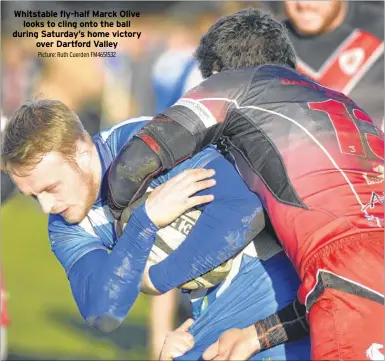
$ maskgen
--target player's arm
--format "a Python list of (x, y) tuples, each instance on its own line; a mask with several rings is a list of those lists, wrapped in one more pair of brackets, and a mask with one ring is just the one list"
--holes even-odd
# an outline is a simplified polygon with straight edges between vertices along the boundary
[(299, 340), (309, 335), (309, 329), (306, 317), (306, 308), (296, 300), (292, 304), (256, 323), (244, 329), (231, 329), (222, 334), (219, 339), (206, 350), (203, 355), (203, 360), (212, 360), (216, 359), (225, 360), (247, 360), (254, 354), (281, 344)]
[[(210, 271), (237, 254), (264, 228), (265, 223), (262, 205), (257, 196), (248, 189), (246, 185), (233, 166), (224, 157), (213, 151), (218, 156), (206, 164), (198, 166), (215, 170), (216, 185), (209, 189), (205, 189), (195, 195), (200, 196), (210, 194), (214, 195), (214, 200), (199, 207), (202, 213), (195, 225), (189, 233), (183, 243), (163, 261), (149, 268), (149, 278), (157, 290), (164, 293)], [(178, 166), (170, 174), (180, 171), (181, 166), (192, 166), (200, 154), (209, 152), (205, 151)]]
[(53, 251), (66, 270), (74, 298), (81, 314), (88, 324), (97, 329), (104, 332), (110, 332), (119, 326), (131, 308), (139, 293), (142, 274), (158, 228), (150, 221), (142, 205), (133, 216), (113, 250), (109, 253), (99, 238), (89, 234), (78, 225), (68, 225), (57, 216), (50, 216), (58, 219), (50, 222), (50, 237)]
[[(246, 72), (234, 74), (225, 72), (211, 77), (189, 92), (173, 106), (159, 114), (145, 126), (131, 139), (125, 145), (111, 166), (109, 173), (109, 189), (108, 204), (115, 218), (119, 219), (122, 211), (129, 204), (141, 196), (154, 177), (165, 169), (170, 169), (183, 160), (191, 156), (209, 144), (217, 142), (224, 131), (229, 107), (234, 107), (233, 99), (239, 99), (249, 81), (250, 74)], [(205, 101), (209, 98), (214, 100)]]
[(150, 335), (149, 339), (150, 353), (150, 360), (158, 360), (162, 347), (169, 332), (173, 331), (175, 327), (174, 323), (174, 319), (177, 312), (179, 300), (178, 290), (174, 289), (167, 293), (159, 296), (151, 297), (150, 300), (150, 306), (148, 322), (148, 326)]
[(299, 340), (309, 335), (309, 326), (306, 317), (306, 307), (297, 300), (295, 301), (281, 310), (273, 314), (251, 326), (251, 328), (255, 328), (260, 347), (258, 351), (262, 351), (280, 344)]
[[(197, 191), (212, 185), (213, 181), (204, 179), (212, 176), (213, 172), (209, 170), (195, 169), (197, 170), (183, 172), (152, 192), (146, 203), (137, 208), (129, 221), (122, 234), (109, 254), (105, 248), (101, 239), (88, 233), (86, 229), (93, 232), (91, 225), (69, 225), (59, 216), (50, 216), (49, 232), (53, 250), (67, 272), (73, 294), (79, 310), (83, 317), (90, 325), (103, 332), (110, 332), (119, 326), (131, 308), (140, 291), (142, 278), (150, 251), (153, 245), (158, 228), (166, 225), (190, 208), (212, 200), (212, 196), (193, 196)], [(102, 234), (106, 234), (105, 242), (111, 244), (111, 237), (108, 233), (109, 222), (106, 218), (106, 228)], [(164, 215), (164, 206), (168, 210), (166, 219)], [(177, 191), (173, 190), (176, 184), (181, 187)]]

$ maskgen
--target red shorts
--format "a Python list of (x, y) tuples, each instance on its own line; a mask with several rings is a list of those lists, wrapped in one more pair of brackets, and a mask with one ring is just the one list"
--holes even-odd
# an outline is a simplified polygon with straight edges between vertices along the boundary
[(309, 313), (309, 321), (311, 333), (312, 355), (312, 360), (373, 360), (384, 359), (383, 341), (384, 337), (384, 236), (383, 232), (368, 232), (354, 235), (337, 241), (324, 248), (311, 260), (299, 292), (300, 301), (305, 304)]

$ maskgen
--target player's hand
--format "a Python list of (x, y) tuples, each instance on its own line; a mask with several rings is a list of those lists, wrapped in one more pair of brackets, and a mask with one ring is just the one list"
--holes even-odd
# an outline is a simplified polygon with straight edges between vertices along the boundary
[(223, 333), (215, 343), (208, 347), (202, 356), (204, 360), (247, 360), (254, 354), (260, 351), (260, 345), (254, 325), (253, 325), (243, 329), (231, 329)]
[(160, 355), (159, 360), (172, 360), (177, 357), (184, 355), (188, 351), (192, 349), (194, 345), (194, 338), (188, 331), (194, 322), (193, 319), (187, 319), (180, 327), (173, 331), (168, 334), (163, 345)]
[(214, 199), (213, 195), (194, 196), (197, 192), (211, 187), (215, 185), (215, 180), (209, 178), (214, 176), (215, 170), (199, 169), (190, 169), (183, 172), (172, 178), (165, 183), (155, 189), (150, 195), (146, 201), (145, 206), (147, 214), (153, 223), (159, 227), (164, 227), (171, 223), (189, 209), (202, 204), (210, 202)]

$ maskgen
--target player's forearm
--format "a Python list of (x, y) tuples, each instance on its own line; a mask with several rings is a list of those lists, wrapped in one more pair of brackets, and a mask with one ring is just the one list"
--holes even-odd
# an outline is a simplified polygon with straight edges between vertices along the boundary
[(295, 301), (281, 310), (269, 316), (263, 320), (259, 321), (255, 324), (248, 327), (249, 333), (254, 340), (255, 352), (260, 352), (278, 345), (299, 340), (309, 335), (309, 329), (306, 317), (306, 308), (296, 300)]
[(212, 194), (215, 198), (212, 202), (202, 207), (202, 214), (182, 244), (163, 261), (151, 267), (149, 271), (150, 278), (157, 290), (164, 293), (212, 270), (237, 254), (265, 227), (264, 218), (262, 206), (257, 196), (251, 193), (230, 163), (221, 156), (206, 164), (205, 168), (215, 170), (216, 186), (200, 192), (196, 195)]
[(119, 219), (121, 213), (124, 208), (133, 201), (140, 197), (145, 191), (151, 180), (162, 171), (173, 167), (180, 162), (196, 153), (207, 145), (217, 140), (219, 136), (219, 131), (213, 131), (216, 129), (206, 129), (204, 126), (196, 124), (182, 113), (177, 113), (182, 117), (182, 121), (178, 118), (178, 122), (164, 116), (159, 115), (146, 125), (133, 139), (129, 140), (112, 164), (109, 173), (109, 183), (108, 204), (115, 218)]
[(157, 227), (149, 220), (143, 207), (133, 215), (118, 242), (110, 254), (102, 250), (96, 250), (85, 255), (73, 266), (69, 273), (69, 278), (73, 294), (79, 309), (84, 319), (93, 327), (103, 332), (111, 332), (119, 326), (133, 305), (140, 291), (140, 285), (144, 269), (155, 238)]

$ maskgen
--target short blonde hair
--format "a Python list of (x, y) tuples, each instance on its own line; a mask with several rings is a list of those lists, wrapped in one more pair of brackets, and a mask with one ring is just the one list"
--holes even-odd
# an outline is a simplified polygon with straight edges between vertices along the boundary
[(1, 154), (1, 168), (5, 171), (9, 171), (11, 167), (32, 167), (39, 163), (43, 155), (52, 152), (57, 152), (61, 154), (69, 160), (73, 159), (76, 151), (77, 141), (86, 139), (90, 137), (84, 128), (77, 115), (63, 103), (57, 100), (51, 100), (44, 99), (40, 100), (36, 100), (21, 106), (10, 119), (7, 124), (2, 135)]

